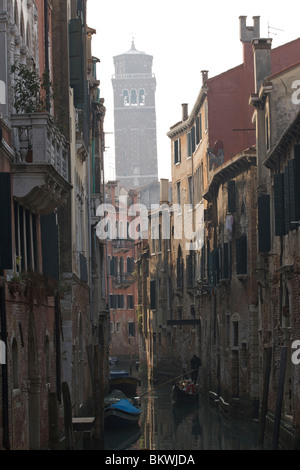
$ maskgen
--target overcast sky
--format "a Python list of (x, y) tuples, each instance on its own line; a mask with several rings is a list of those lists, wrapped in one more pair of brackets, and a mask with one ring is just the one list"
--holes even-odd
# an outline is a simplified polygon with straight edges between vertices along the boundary
[(272, 48), (300, 37), (299, 2), (294, 0), (286, 0), (282, 2), (273, 2), (262, 0), (243, 1), (239, 0), (215, 1), (185, 0), (184, 2), (177, 0), (88, 0), (88, 25), (96, 30), (97, 34), (93, 38), (93, 55), (99, 58), (101, 62), (98, 66), (98, 74), (101, 96), (105, 101), (107, 112), (105, 120), (106, 144), (106, 179), (114, 179), (114, 146), (113, 93), (111, 78), (114, 73), (113, 57), (129, 50), (134, 36), (136, 49), (153, 56), (153, 72), (157, 80), (156, 101), (158, 159), (159, 178), (171, 178), (171, 159), (170, 140), (166, 135), (172, 125), (181, 120), (181, 103), (188, 103), (191, 111), (202, 84), (201, 70), (208, 70), (210, 78), (242, 63), (242, 45), (239, 38), (239, 16), (247, 16), (247, 26), (253, 26), (252, 16), (260, 16), (260, 37), (273, 37)]

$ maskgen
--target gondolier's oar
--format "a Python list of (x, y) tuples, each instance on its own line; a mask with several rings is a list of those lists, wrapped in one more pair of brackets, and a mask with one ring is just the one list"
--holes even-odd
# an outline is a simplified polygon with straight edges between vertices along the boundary
[(145, 393), (140, 396), (135, 398), (139, 398), (139, 399), (152, 392), (170, 383), (175, 381), (184, 376), (192, 372), (193, 372), (194, 369), (191, 370), (187, 372), (185, 372), (177, 377), (173, 378), (166, 382), (152, 389), (151, 389)]

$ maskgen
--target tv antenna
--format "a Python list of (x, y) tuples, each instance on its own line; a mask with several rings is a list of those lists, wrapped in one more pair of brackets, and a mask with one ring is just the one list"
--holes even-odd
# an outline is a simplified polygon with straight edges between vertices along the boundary
[(269, 21), (268, 24), (268, 37), (270, 37), (270, 34), (276, 35), (278, 34), (270, 30), (274, 30), (284, 32), (284, 30), (276, 28), (269, 26)]

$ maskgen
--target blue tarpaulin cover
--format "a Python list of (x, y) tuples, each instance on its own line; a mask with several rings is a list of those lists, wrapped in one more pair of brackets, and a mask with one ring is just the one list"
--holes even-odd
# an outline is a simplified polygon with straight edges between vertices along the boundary
[(126, 412), (134, 414), (138, 414), (141, 413), (141, 410), (132, 405), (129, 400), (125, 399), (122, 399), (117, 402), (118, 403), (113, 404), (110, 408), (114, 408), (119, 409)]

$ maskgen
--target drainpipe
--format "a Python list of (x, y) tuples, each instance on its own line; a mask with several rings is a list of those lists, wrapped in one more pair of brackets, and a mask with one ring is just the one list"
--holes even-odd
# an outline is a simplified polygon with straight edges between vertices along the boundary
[[(3, 437), (3, 446), (6, 450), (10, 450), (9, 435), (9, 415), (8, 411), (9, 407), (8, 398), (8, 373), (7, 358), (6, 363), (1, 365), (2, 373), (2, 405)], [(5, 289), (5, 281), (0, 288), (0, 301), (1, 323), (1, 336), (2, 340), (5, 344), (6, 352), (7, 350), (7, 335), (6, 312)]]

